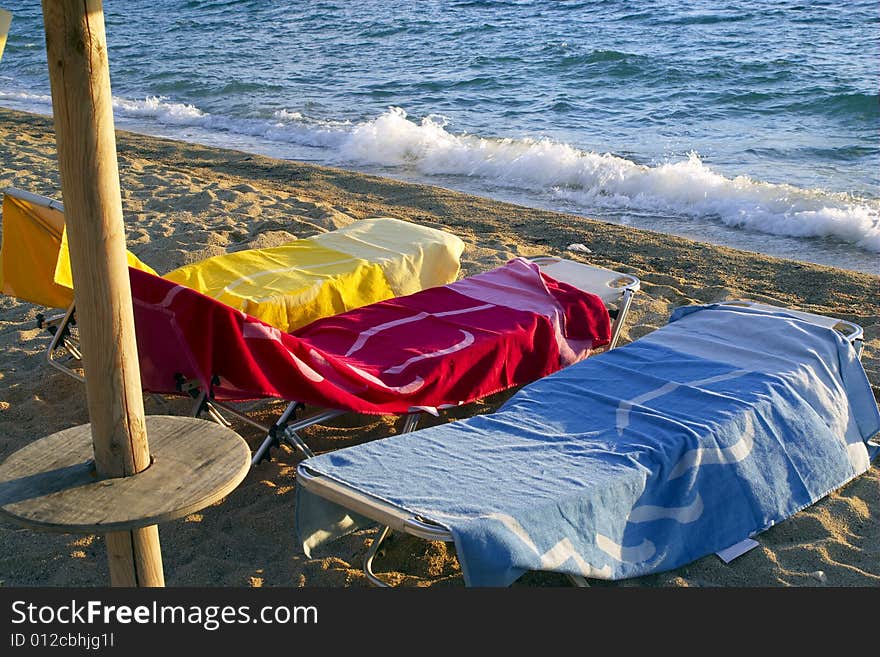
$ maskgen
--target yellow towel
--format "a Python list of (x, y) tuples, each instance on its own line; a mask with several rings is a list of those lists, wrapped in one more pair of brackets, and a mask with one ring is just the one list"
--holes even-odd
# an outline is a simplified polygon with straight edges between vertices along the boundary
[(391, 218), (374, 218), (360, 221), (338, 230), (273, 248), (248, 250), (214, 257), (169, 272), (163, 277), (197, 290), (288, 332), (317, 319), (371, 303), (453, 281), (458, 275), (460, 258), (464, 245), (460, 239), (442, 231)]
[[(72, 290), (73, 288), (73, 279), (70, 264), (66, 228), (62, 231), (61, 244), (54, 274), (54, 282)], [(141, 261), (132, 252), (126, 251), (128, 266), (157, 275), (156, 271)]]

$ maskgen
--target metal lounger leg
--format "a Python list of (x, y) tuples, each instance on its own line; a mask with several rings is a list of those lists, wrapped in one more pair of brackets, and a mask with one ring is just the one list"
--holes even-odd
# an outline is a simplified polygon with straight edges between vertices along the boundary
[(364, 558), (363, 569), (366, 576), (372, 585), (385, 588), (390, 588), (390, 585), (386, 583), (377, 576), (375, 574), (372, 569), (372, 563), (382, 544), (391, 531), (389, 526), (384, 526), (380, 531), (378, 536), (374, 540)]
[[(379, 578), (373, 571), (373, 561), (385, 540), (390, 536), (391, 530), (389, 526), (383, 526), (379, 532), (378, 536), (374, 539), (364, 558), (363, 565), (363, 571), (369, 582), (374, 586), (384, 588), (391, 588), (391, 585)], [(575, 587), (584, 588), (590, 588), (590, 584), (587, 578), (579, 575), (572, 575), (570, 574), (566, 576)]]
[(572, 583), (575, 587), (586, 588), (590, 588), (589, 581), (585, 577), (578, 575), (573, 575), (569, 574), (567, 577)]
[(612, 330), (611, 340), (608, 347), (608, 350), (615, 348), (619, 338), (621, 330), (633, 298), (633, 291), (627, 288), (624, 292)]
[(75, 341), (68, 337), (65, 337), (63, 341), (64, 348), (77, 360), (82, 360), (82, 355), (79, 349), (79, 345)]
[(345, 413), (347, 411), (337, 410), (327, 410), (289, 425), (282, 432), (281, 437), (293, 447), (300, 450), (308, 459), (316, 455), (314, 453), (297, 432), (303, 429), (336, 417)]
[(191, 417), (199, 417), (203, 411), (215, 422), (226, 427), (232, 426), (207, 400), (207, 392), (201, 391), (196, 398), (190, 414)]
[(80, 382), (86, 381), (83, 376), (75, 372), (70, 368), (60, 363), (53, 359), (53, 353), (61, 344), (74, 358), (80, 358), (80, 352), (73, 342), (65, 337), (67, 333), (67, 329), (72, 322), (75, 310), (75, 304), (71, 304), (61, 321), (56, 328), (55, 332), (46, 352), (46, 357), (49, 365)]
[(268, 427), (256, 421), (244, 414), (229, 406), (216, 401), (208, 399), (205, 403), (208, 412), (223, 417), (227, 425), (232, 425), (224, 417), (222, 411), (238, 419), (243, 422), (263, 431), (269, 431)]
[(279, 430), (288, 422), (290, 415), (295, 413), (298, 402), (290, 402), (276, 421), (259, 447), (253, 455), (251, 465), (253, 467), (259, 464), (263, 459), (267, 457), (269, 451), (276, 439), (276, 432)]
[(296, 430), (288, 429), (283, 432), (282, 437), (289, 444), (296, 449), (298, 449), (308, 458), (315, 456), (315, 454), (303, 439), (298, 434)]
[(413, 413), (408, 415), (407, 414), (401, 433), (408, 433), (416, 430), (422, 414), (420, 413)]

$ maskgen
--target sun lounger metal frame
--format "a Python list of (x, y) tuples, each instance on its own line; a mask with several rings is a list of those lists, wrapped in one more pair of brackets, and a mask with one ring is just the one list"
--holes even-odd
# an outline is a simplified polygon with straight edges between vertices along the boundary
[[(378, 587), (391, 586), (378, 577), (373, 570), (373, 561), (383, 543), (393, 531), (407, 534), (429, 541), (453, 542), (453, 536), (449, 530), (439, 523), (411, 512), (311, 470), (305, 461), (298, 465), (296, 475), (297, 486), (380, 524), (379, 532), (364, 557), (363, 570), (369, 582)], [(720, 305), (743, 306), (775, 311), (782, 311), (814, 324), (836, 330), (852, 345), (860, 359), (862, 351), (863, 328), (855, 323), (830, 317), (749, 301), (734, 300), (724, 302)], [(571, 577), (572, 582), (578, 586), (589, 586), (585, 578)]]
[(53, 209), (63, 213), (64, 207), (62, 202), (46, 197), (10, 186), (3, 189), (2, 192), (5, 195), (9, 195), (39, 206)]

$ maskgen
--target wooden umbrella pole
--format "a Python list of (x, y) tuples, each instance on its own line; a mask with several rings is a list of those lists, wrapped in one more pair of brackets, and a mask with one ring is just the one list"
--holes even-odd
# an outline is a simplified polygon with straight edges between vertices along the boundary
[[(148, 468), (150, 457), (147, 441), (126, 253), (103, 11), (101, 0), (42, 0), (58, 157), (84, 367), (96, 469), (102, 477), (125, 477)], [(113, 586), (164, 586), (157, 526), (106, 535), (111, 578)]]

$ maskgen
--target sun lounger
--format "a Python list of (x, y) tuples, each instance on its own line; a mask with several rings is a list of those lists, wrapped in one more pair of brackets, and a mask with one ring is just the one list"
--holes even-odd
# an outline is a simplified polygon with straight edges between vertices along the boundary
[[(214, 257), (170, 271), (163, 277), (197, 290), (258, 318), (286, 332), (316, 319), (392, 297), (451, 282), (457, 277), (464, 242), (450, 233), (391, 218), (373, 218), (359, 221), (340, 229), (273, 248), (246, 250)], [(74, 321), (73, 288), (64, 227), (63, 205), (55, 200), (7, 187), (3, 200), (3, 237), (0, 270), (0, 288), (5, 294), (52, 308), (68, 308), (68, 312), (47, 320), (41, 315), (37, 321), (54, 336), (46, 354), (50, 364), (77, 379), (83, 378), (64, 362), (71, 356), (78, 360), (78, 344), (71, 331)], [(157, 273), (129, 252), (129, 266)]]
[(669, 324), (625, 346), (574, 365), (523, 388), (496, 413), (371, 442), (305, 460), (298, 466), (295, 511), (296, 532), (306, 554), (336, 537), (377, 522), (383, 528), (367, 554), (364, 569), (373, 584), (383, 584), (372, 571), (372, 560), (390, 529), (430, 540), (453, 541), (467, 585), (508, 585), (528, 570), (561, 572), (576, 578), (622, 579), (672, 569), (756, 535), (816, 501), (867, 470), (878, 449), (880, 414), (857, 354), (862, 330), (852, 323), (745, 301), (676, 309)]
[[(311, 456), (297, 431), (345, 412), (407, 415), (406, 431), (414, 429), (419, 414), (457, 406), (540, 378), (611, 344), (618, 334), (633, 292), (639, 287), (635, 277), (552, 258), (539, 258), (538, 263), (516, 258), (502, 267), (449, 284), (377, 303), (320, 320), (287, 334), (216, 300), (147, 273), (130, 270), (142, 381), (147, 392), (170, 394), (197, 389), (196, 410), (222, 422), (224, 413), (235, 412), (229, 402), (267, 397), (291, 401), (274, 426), (266, 427), (267, 439), (254, 456), (257, 463), (271, 446), (283, 439)], [(591, 287), (619, 304), (613, 326), (603, 298), (542, 272), (550, 270)], [(300, 421), (294, 417), (296, 407), (302, 403), (328, 410)]]

